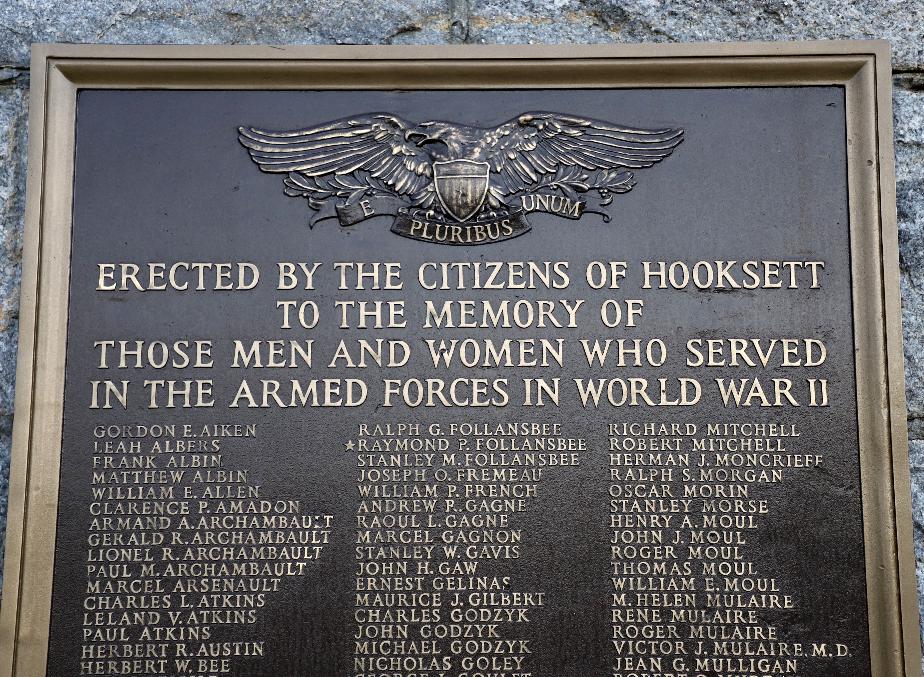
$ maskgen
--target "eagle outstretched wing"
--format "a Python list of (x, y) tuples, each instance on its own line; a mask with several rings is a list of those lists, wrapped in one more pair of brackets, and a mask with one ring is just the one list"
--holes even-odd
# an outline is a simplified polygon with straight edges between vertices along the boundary
[[(487, 146), (486, 158), (498, 180), (493, 183), (503, 196), (518, 192), (526, 185), (535, 184), (567, 168), (577, 167), (588, 172), (604, 172), (608, 170), (646, 168), (666, 158), (683, 139), (683, 130), (675, 128), (655, 129), (642, 129), (621, 127), (602, 121), (547, 112), (528, 112), (488, 132), (485, 139)], [(624, 180), (631, 181), (632, 173), (623, 170)]]
[(288, 174), (284, 180), (287, 194), (313, 197), (313, 193), (336, 190), (326, 178), (346, 177), (355, 172), (363, 172), (398, 195), (414, 195), (430, 185), (432, 172), (430, 158), (421, 148), (406, 140), (405, 133), (413, 127), (397, 116), (383, 113), (372, 113), (329, 122), (317, 127), (288, 131), (272, 131), (248, 127), (239, 127), (239, 142), (249, 150), (251, 157), (264, 172)]

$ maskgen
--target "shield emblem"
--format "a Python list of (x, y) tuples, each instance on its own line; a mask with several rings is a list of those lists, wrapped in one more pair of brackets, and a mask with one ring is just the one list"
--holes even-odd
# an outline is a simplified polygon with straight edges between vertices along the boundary
[(489, 163), (464, 160), (433, 162), (434, 183), (435, 191), (444, 211), (460, 222), (466, 221), (480, 210), (487, 195), (488, 187)]

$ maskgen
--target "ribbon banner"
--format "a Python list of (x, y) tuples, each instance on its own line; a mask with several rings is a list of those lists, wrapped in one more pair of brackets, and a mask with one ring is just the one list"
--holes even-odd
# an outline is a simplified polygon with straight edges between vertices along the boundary
[(519, 236), (532, 229), (525, 215), (531, 212), (541, 212), (575, 220), (582, 217), (586, 203), (558, 195), (546, 194), (519, 195), (520, 206), (508, 205), (507, 209), (488, 219), (455, 223), (432, 219), (432, 215), (428, 211), (409, 208), (406, 203), (394, 196), (361, 196), (336, 207), (336, 214), (341, 226), (347, 227), (378, 216), (395, 216), (390, 232), (412, 239), (450, 245), (474, 245), (498, 242)]
[(342, 226), (351, 226), (362, 221), (376, 216), (389, 215), (395, 216), (401, 208), (406, 207), (406, 203), (397, 197), (385, 195), (387, 196), (371, 196), (361, 197), (354, 202), (348, 201), (342, 205), (337, 205), (336, 210), (339, 221)]
[(544, 193), (532, 193), (519, 196), (520, 205), (525, 213), (540, 212), (552, 214), (557, 216), (574, 220), (580, 219), (584, 213), (586, 205), (585, 201), (579, 201), (560, 195)]
[(531, 227), (522, 210), (512, 210), (494, 219), (461, 223), (452, 223), (429, 221), (407, 210), (401, 209), (391, 228), (393, 233), (416, 240), (452, 245), (476, 245), (498, 242), (516, 237), (528, 231)]

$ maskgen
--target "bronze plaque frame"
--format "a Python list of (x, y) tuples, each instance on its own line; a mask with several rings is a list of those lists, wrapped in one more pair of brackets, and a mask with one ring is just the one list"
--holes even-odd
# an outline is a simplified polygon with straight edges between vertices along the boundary
[(912, 537), (899, 286), (889, 44), (883, 41), (834, 41), (828, 42), (607, 46), (276, 47), (37, 45), (33, 48), (27, 207), (23, 260), (21, 321), (3, 604), (0, 620), (0, 676), (32, 677), (46, 673), (61, 443), (77, 93), (82, 89), (367, 89), (558, 88), (835, 85), (845, 87), (852, 280), (861, 476), (872, 673), (880, 677), (922, 674)]

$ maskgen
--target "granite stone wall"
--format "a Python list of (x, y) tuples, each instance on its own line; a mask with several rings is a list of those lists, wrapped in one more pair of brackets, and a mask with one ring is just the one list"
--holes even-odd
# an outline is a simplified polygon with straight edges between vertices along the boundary
[(4, 531), (13, 404), (26, 160), (30, 43), (38, 42), (116, 43), (339, 44), (558, 43), (609, 43), (888, 38), (892, 43), (893, 92), (909, 435), (911, 439), (911, 469), (919, 595), (924, 601), (924, 0), (709, 0), (327, 0), (320, 2), (295, 0), (8, 0), (0, 3), (0, 535)]

